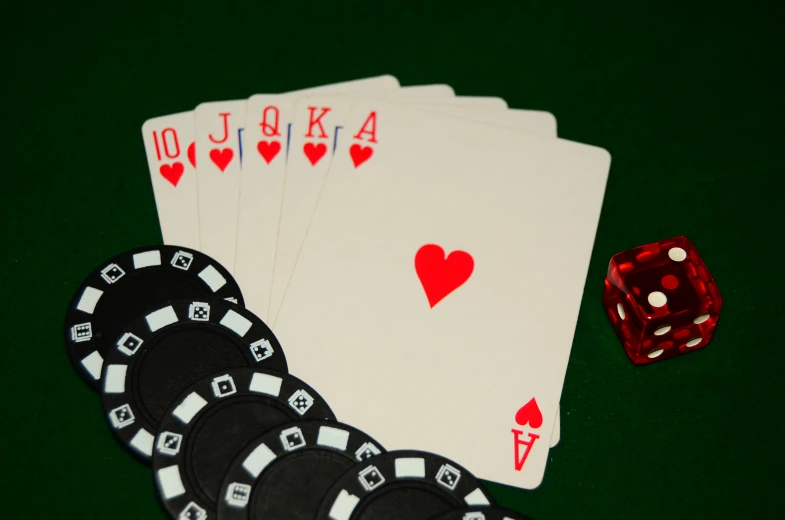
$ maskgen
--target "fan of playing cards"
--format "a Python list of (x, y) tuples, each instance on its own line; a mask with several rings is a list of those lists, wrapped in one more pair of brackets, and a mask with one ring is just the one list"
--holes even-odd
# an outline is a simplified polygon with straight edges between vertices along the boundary
[(342, 422), (361, 426), (389, 450), (419, 449), (461, 461), (480, 478), (532, 490), (542, 482), (549, 450), (559, 438), (559, 402), (611, 160), (605, 149), (556, 138), (556, 118), (547, 112), (510, 108), (501, 98), (457, 96), (448, 85), (401, 86), (393, 76), (381, 76), (280, 94), (256, 94), (247, 99), (202, 103), (192, 111), (148, 119), (142, 130), (164, 243), (197, 250), (221, 263), (242, 289), (246, 307), (274, 332), (294, 373), (319, 391)]

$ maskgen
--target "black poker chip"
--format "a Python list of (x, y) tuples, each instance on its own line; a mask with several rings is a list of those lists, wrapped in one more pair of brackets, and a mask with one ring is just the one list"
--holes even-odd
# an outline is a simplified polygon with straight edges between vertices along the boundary
[(143, 462), (148, 464), (152, 453), (154, 437), (162, 417), (181, 392), (206, 376), (232, 367), (250, 366), (286, 372), (287, 364), (282, 348), (273, 333), (262, 320), (246, 309), (221, 299), (201, 298), (197, 300), (174, 300), (160, 305), (135, 318), (127, 325), (122, 327), (119, 334), (106, 353), (102, 381), (102, 403), (109, 426), (124, 447)]
[(427, 520), (436, 515), (457, 508), (490, 506), (493, 499), (477, 478), (466, 469), (454, 462), (436, 454), (420, 451), (401, 450), (388, 452), (357, 465), (345, 472), (333, 485), (326, 495), (314, 520), (394, 520), (404, 518), (408, 520)]
[(154, 444), (152, 462), (158, 494), (163, 506), (172, 518), (194, 520), (214, 519), (222, 481), (226, 471), (239, 453), (249, 442), (266, 431), (294, 420), (307, 419), (335, 419), (333, 412), (324, 400), (313, 388), (294, 376), (281, 372), (245, 367), (230, 369), (213, 374), (192, 385), (177, 398), (160, 423)]
[(85, 382), (98, 392), (105, 354), (110, 344), (116, 340), (121, 328), (129, 319), (164, 301), (181, 298), (211, 297), (228, 300), (241, 306), (244, 304), (240, 289), (231, 274), (215, 260), (200, 252), (176, 246), (154, 246), (134, 249), (113, 257), (100, 265), (81, 283), (68, 307), (65, 323), (65, 339), (68, 356), (75, 369)]
[(218, 518), (225, 520), (313, 520), (323, 497), (337, 478), (356, 464), (367, 460), (384, 452), (380, 444), (365, 433), (351, 426), (333, 421), (312, 420), (291, 422), (278, 427), (251, 441), (235, 459), (225, 475), (218, 502)]
[(464, 508), (452, 510), (442, 514), (435, 516), (427, 520), (532, 520), (531, 518), (523, 514), (508, 509), (495, 506), (484, 508)]

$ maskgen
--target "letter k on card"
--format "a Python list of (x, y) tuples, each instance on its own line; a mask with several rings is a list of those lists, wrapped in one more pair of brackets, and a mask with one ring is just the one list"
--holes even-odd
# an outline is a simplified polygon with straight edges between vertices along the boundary
[[(302, 150), (313, 167), (325, 156), (327, 151), (332, 132), (334, 128), (330, 126), (325, 126), (325, 116), (331, 112), (332, 108), (328, 106), (315, 106), (309, 105), (305, 107), (307, 110), (307, 119), (306, 132), (304, 136), (305, 140)], [(297, 107), (302, 108), (303, 104)]]

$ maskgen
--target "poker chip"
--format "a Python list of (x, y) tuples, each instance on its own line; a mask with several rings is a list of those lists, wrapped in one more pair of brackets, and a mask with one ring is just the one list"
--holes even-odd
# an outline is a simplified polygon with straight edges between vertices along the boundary
[(118, 336), (107, 351), (102, 380), (102, 404), (110, 427), (123, 446), (143, 462), (148, 463), (152, 453), (154, 436), (163, 415), (182, 391), (206, 376), (231, 367), (250, 366), (286, 372), (287, 364), (282, 348), (273, 333), (262, 320), (246, 309), (221, 299), (202, 298), (166, 302), (134, 319), (127, 325), (122, 327)]
[(378, 455), (384, 451), (380, 444), (363, 432), (351, 426), (332, 421), (311, 420), (291, 422), (278, 427), (251, 441), (237, 457), (227, 471), (219, 496), (218, 517), (224, 520), (258, 520), (269, 519), (312, 520), (318, 509), (322, 499), (335, 480), (354, 465)]
[(333, 485), (324, 498), (315, 520), (393, 520), (403, 518), (410, 520), (426, 520), (438, 514), (462, 507), (479, 507), (491, 505), (492, 500), (478, 479), (462, 466), (441, 456), (423, 451), (403, 450), (382, 454), (355, 466), (343, 474)]
[(65, 337), (68, 356), (75, 369), (85, 382), (98, 392), (106, 352), (127, 320), (164, 301), (172, 299), (210, 297), (224, 299), (242, 306), (244, 302), (239, 287), (229, 272), (215, 260), (195, 250), (174, 246), (155, 246), (135, 249), (116, 256), (104, 262), (85, 279), (76, 291), (67, 310), (65, 324)]
[(496, 506), (492, 506), (485, 508), (469, 508), (455, 509), (432, 517), (427, 520), (533, 520), (524, 514)]
[(173, 518), (200, 520), (214, 517), (222, 481), (226, 471), (239, 453), (251, 440), (276, 427), (300, 419), (335, 419), (333, 412), (321, 396), (307, 384), (295, 377), (283, 372), (244, 367), (217, 372), (192, 385), (178, 397), (162, 419), (154, 443), (152, 462), (158, 494), (163, 506)]

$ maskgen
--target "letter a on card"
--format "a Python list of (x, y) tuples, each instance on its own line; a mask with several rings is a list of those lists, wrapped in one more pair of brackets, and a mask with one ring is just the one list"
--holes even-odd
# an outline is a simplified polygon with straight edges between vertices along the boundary
[(372, 111), (367, 118), (358, 132), (353, 137), (353, 142), (348, 149), (355, 169), (372, 157), (373, 153), (373, 144), (377, 144), (376, 135), (377, 115), (376, 111)]

